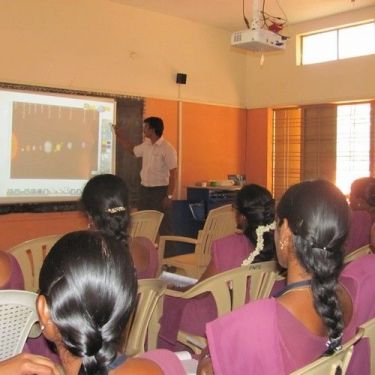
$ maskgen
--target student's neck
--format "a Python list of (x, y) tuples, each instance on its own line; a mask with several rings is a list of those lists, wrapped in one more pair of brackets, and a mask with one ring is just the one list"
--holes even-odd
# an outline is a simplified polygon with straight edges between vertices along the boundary
[(305, 280), (311, 279), (311, 275), (306, 272), (296, 259), (293, 259), (289, 265), (288, 264), (287, 279), (287, 284), (289, 284)]
[(64, 348), (60, 349), (61, 348), (57, 347), (58, 354), (61, 361), (62, 366), (64, 370), (64, 375), (77, 375), (81, 366), (82, 362), (81, 358), (76, 357), (71, 354)]

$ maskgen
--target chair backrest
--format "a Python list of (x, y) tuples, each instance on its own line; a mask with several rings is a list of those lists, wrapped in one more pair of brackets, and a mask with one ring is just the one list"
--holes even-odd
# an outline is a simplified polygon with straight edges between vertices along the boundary
[[(279, 276), (276, 261), (269, 261), (267, 262), (256, 263), (249, 266), (243, 266), (220, 273), (200, 282), (179, 296), (183, 298), (191, 298), (209, 292), (213, 295), (216, 304), (218, 316), (223, 315), (245, 304), (248, 300), (255, 300), (269, 297), (273, 286)], [(168, 291), (168, 294), (173, 294)]]
[(197, 241), (198, 239), (195, 249), (195, 253), (197, 257), (197, 265), (201, 267), (207, 266), (211, 258), (211, 246), (213, 241), (231, 234), (235, 233), (237, 225), (234, 212), (231, 205), (225, 205), (214, 209), (210, 210), (204, 225), (203, 229), (199, 231)]
[(335, 374), (345, 375), (353, 352), (353, 346), (360, 340), (364, 333), (364, 329), (360, 329), (356, 335), (351, 339), (343, 345), (342, 349), (329, 356), (324, 356), (314, 361), (300, 369), (293, 372), (289, 375), (337, 375)]
[[(132, 316), (129, 321), (125, 341), (124, 350), (127, 356), (131, 356), (145, 352), (145, 344), (147, 335), (150, 328), (150, 323), (156, 308), (163, 293), (166, 288), (167, 284), (165, 281), (157, 279), (143, 279), (138, 281), (138, 297), (137, 304)], [(152, 342), (156, 342), (156, 338), (157, 332), (151, 332), (156, 336), (151, 338)], [(154, 329), (155, 325), (151, 328)]]
[(366, 245), (361, 247), (349, 253), (345, 256), (344, 261), (345, 264), (350, 262), (360, 257), (365, 255), (372, 254), (372, 251), (369, 243)]
[(59, 235), (50, 235), (29, 240), (15, 246), (8, 250), (17, 260), (23, 273), (25, 290), (35, 292), (39, 289), (39, 275), (41, 267), (46, 256), (51, 248), (62, 235), (58, 234)]
[(132, 238), (139, 237), (145, 237), (149, 239), (154, 243), (155, 243), (163, 217), (164, 217), (164, 213), (154, 210), (143, 210), (131, 213), (130, 218), (131, 216), (130, 230), (129, 234)]
[(15, 290), (0, 290), (0, 361), (1, 361), (16, 355), (22, 352), (26, 340), (28, 336), (33, 337), (38, 337), (41, 332), (38, 322), (38, 317), (36, 311), (36, 300), (37, 294), (32, 292)]
[(370, 347), (371, 369), (371, 375), (375, 375), (375, 318), (374, 318), (361, 325), (361, 329), (365, 330), (364, 331), (363, 337), (365, 337), (369, 339)]

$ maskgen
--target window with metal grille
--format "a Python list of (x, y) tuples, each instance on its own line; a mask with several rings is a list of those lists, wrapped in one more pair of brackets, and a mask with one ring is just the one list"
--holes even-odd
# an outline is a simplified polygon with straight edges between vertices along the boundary
[(375, 103), (362, 103), (358, 104), (305, 106), (298, 108), (276, 109), (273, 113), (273, 193), (277, 200), (289, 186), (304, 180), (321, 178), (326, 179), (336, 184), (345, 194), (349, 193), (351, 182), (360, 177), (374, 175), (375, 167), (372, 155), (375, 149), (374, 124), (373, 109)]
[(353, 57), (375, 54), (375, 22), (370, 22), (357, 25), (342, 27), (331, 30), (323, 31), (300, 36), (301, 44), (301, 64), (304, 65), (325, 62)]

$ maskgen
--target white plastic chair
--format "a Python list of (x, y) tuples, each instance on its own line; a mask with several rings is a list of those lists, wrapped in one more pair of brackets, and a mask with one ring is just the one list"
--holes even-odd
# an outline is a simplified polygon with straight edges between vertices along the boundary
[[(259, 299), (269, 297), (275, 282), (280, 278), (276, 261), (267, 261), (240, 267), (217, 274), (196, 284), (188, 290), (183, 292), (167, 289), (164, 294), (170, 296), (186, 299), (191, 299), (206, 293), (211, 293), (215, 301), (218, 317), (228, 313), (242, 306), (249, 300), (253, 301)], [(200, 336), (192, 335), (188, 332), (180, 330), (177, 336), (177, 340), (189, 347), (197, 354), (201, 353), (201, 348), (206, 346), (206, 339)]]
[(11, 248), (9, 251), (17, 260), (21, 268), (24, 280), (24, 286), (27, 291), (37, 292), (39, 288), (39, 275), (41, 267), (46, 256), (51, 248), (62, 235), (58, 234), (59, 235), (51, 235), (40, 237), (23, 242)]
[(164, 217), (164, 213), (154, 210), (142, 210), (131, 213), (130, 231), (129, 234), (131, 238), (140, 237), (145, 237), (149, 239), (154, 243), (155, 243), (163, 217)]
[[(181, 273), (193, 278), (199, 278), (206, 268), (211, 258), (211, 247), (214, 240), (236, 233), (236, 222), (234, 213), (231, 205), (225, 205), (210, 211), (205, 222), (203, 229), (199, 231), (197, 239), (180, 236), (160, 236), (159, 244), (160, 264), (170, 266), (176, 267), (177, 273)], [(175, 256), (164, 259), (165, 247), (167, 241), (187, 243), (195, 245), (194, 253)]]
[(363, 337), (369, 339), (370, 348), (371, 368), (371, 375), (375, 375), (375, 318), (374, 318), (370, 320), (363, 324), (362, 324), (360, 328), (364, 330), (364, 332)]
[(289, 375), (334, 375), (338, 374), (345, 375), (350, 362), (351, 357), (353, 352), (354, 345), (361, 339), (364, 333), (364, 329), (359, 329), (358, 333), (351, 339), (343, 345), (342, 349), (329, 356), (323, 356), (300, 369), (293, 372)]
[(158, 322), (159, 318), (162, 300), (161, 297), (167, 285), (165, 281), (158, 279), (142, 279), (138, 281), (138, 298), (137, 305), (128, 324), (124, 349), (127, 356), (133, 356), (145, 351), (146, 338), (148, 348), (156, 349), (157, 335), (160, 327)]
[(344, 261), (345, 264), (350, 262), (360, 257), (365, 255), (372, 254), (372, 251), (369, 243), (366, 245), (361, 247), (349, 253), (345, 256)]
[(36, 300), (37, 294), (29, 291), (9, 290), (0, 290), (0, 361), (14, 356), (22, 352), (27, 337), (38, 337), (41, 333), (41, 332), (38, 322), (38, 316), (36, 310)]

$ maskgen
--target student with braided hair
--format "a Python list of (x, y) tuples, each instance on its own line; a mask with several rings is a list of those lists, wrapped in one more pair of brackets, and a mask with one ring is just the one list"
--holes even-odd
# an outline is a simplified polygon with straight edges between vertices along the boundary
[(90, 228), (99, 230), (116, 239), (122, 242), (124, 246), (128, 246), (134, 262), (137, 273), (139, 279), (156, 277), (158, 266), (158, 254), (154, 244), (148, 239), (144, 237), (129, 238), (128, 233), (131, 219), (128, 201), (129, 197), (127, 185), (120, 177), (112, 174), (102, 174), (93, 177), (88, 181), (83, 190), (81, 198), (81, 205), (84, 212), (88, 217)]
[[(222, 272), (255, 262), (267, 261), (276, 258), (273, 234), (275, 209), (271, 193), (264, 187), (254, 184), (250, 184), (242, 187), (238, 192), (233, 206), (236, 218), (237, 226), (241, 233), (235, 233), (213, 241), (211, 249), (211, 260), (205, 271), (198, 282)], [(217, 317), (216, 305), (211, 295), (204, 295), (190, 300), (167, 296), (164, 300), (163, 316), (160, 321), (161, 326), (158, 343), (159, 347), (174, 350), (188, 350), (187, 347), (177, 342), (177, 334), (179, 329), (194, 335), (204, 336), (205, 324)]]
[(37, 308), (43, 334), (47, 339), (54, 343), (66, 375), (163, 375), (180, 375), (186, 373), (175, 354), (164, 350), (155, 350), (136, 358), (127, 358), (120, 352), (125, 329), (136, 302), (137, 290), (137, 278), (131, 257), (121, 243), (99, 231), (88, 230), (69, 233), (65, 235), (52, 247), (42, 266), (39, 279), (40, 291), (37, 300)]
[(275, 248), (273, 235), (275, 212), (275, 202), (270, 192), (262, 186), (255, 184), (244, 185), (238, 192), (233, 207), (235, 211), (237, 226), (241, 233), (233, 234), (217, 240), (213, 242), (211, 253), (211, 260), (200, 280), (205, 279), (219, 273), (244, 265), (271, 260), (275, 258)]
[[(324, 355), (328, 355), (340, 348), (343, 342), (354, 336), (357, 326), (374, 316), (375, 308), (367, 309), (364, 315), (357, 314), (361, 307), (354, 303), (358, 300), (368, 305), (363, 296), (359, 299), (361, 287), (369, 293), (368, 285), (373, 284), (375, 276), (370, 266), (359, 271), (355, 265), (350, 265), (361, 277), (360, 288), (353, 280), (354, 271), (349, 269), (339, 283), (339, 276), (343, 266), (343, 247), (348, 231), (349, 215), (348, 206), (344, 195), (330, 182), (318, 180), (299, 183), (289, 188), (282, 197), (277, 208), (277, 222), (275, 238), (278, 259), (280, 264), (287, 269), (287, 286), (273, 298), (252, 302), (227, 315), (207, 324), (208, 350), (200, 362), (198, 374), (211, 374), (213, 369), (215, 375), (229, 374), (233, 375), (248, 374), (256, 375), (279, 374), (287, 374)], [(351, 368), (351, 374), (369, 374), (366, 360), (357, 361), (358, 368)], [(360, 357), (365, 354), (356, 350), (353, 357)], [(368, 301), (373, 301), (375, 292), (368, 294)], [(374, 257), (370, 255), (372, 264), (374, 266)]]

